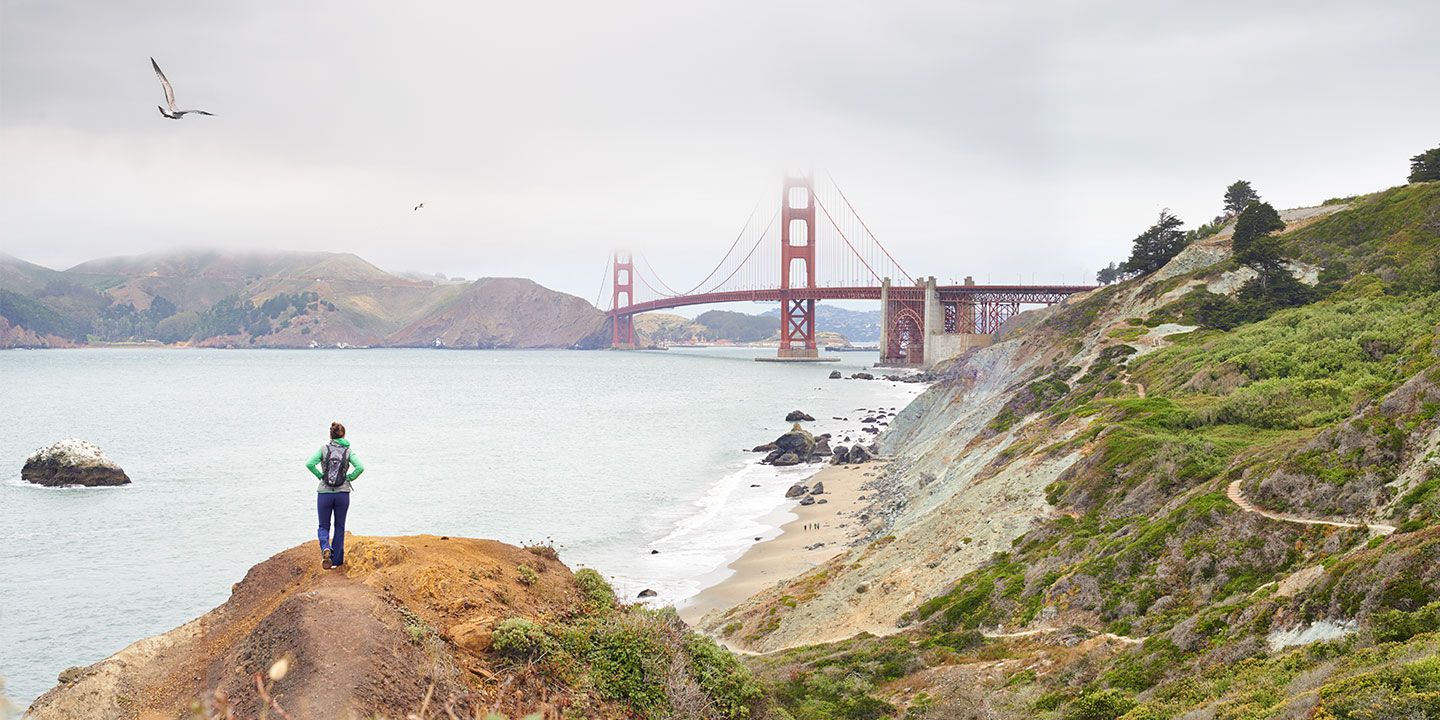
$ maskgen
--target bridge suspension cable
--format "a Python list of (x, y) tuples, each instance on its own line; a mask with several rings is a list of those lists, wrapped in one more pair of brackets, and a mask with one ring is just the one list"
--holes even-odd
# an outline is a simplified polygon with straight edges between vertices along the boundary
[(882, 251), (892, 264), (907, 280), (911, 285), (915, 280), (903, 268), (883, 244), (875, 236), (858, 212), (850, 202), (840, 186), (831, 173), (827, 171), (826, 176), (852, 214), (859, 222), (861, 226), (878, 248)]

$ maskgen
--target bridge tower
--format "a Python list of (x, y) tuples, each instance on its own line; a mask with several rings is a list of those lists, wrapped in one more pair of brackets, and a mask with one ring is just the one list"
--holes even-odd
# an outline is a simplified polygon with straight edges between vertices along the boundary
[[(816, 287), (816, 249), (815, 202), (812, 176), (796, 177), (787, 175), (783, 183), (781, 219), (781, 255), (780, 284), (781, 318), (779, 358), (805, 359), (818, 357), (815, 335), (815, 301), (813, 292), (798, 297), (794, 290), (801, 289), (813, 291)], [(796, 262), (804, 264), (803, 275), (796, 277)]]
[(621, 309), (634, 304), (634, 294), (633, 290), (634, 274), (633, 255), (628, 252), (617, 251), (612, 258), (612, 349), (635, 349), (633, 314), (621, 314)]

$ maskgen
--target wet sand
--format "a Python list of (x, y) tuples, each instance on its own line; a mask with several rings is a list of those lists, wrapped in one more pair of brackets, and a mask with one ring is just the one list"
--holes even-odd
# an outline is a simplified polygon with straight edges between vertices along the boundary
[(825, 493), (816, 496), (817, 504), (801, 507), (797, 497), (790, 508), (798, 517), (783, 525), (779, 536), (755, 545), (727, 567), (734, 572), (723, 581), (702, 591), (679, 609), (680, 617), (694, 626), (708, 613), (732, 607), (767, 587), (817, 566), (845, 551), (850, 543), (864, 534), (863, 524), (855, 517), (868, 502), (857, 499), (868, 494), (859, 487), (878, 473), (883, 465), (877, 461), (859, 465), (825, 467), (807, 481), (812, 488), (816, 482), (823, 482)]

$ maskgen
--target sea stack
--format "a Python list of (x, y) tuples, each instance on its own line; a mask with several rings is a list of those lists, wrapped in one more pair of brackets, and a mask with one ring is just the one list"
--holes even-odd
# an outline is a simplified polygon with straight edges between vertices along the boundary
[(78, 486), (94, 487), (123, 485), (131, 482), (127, 474), (95, 445), (83, 440), (71, 438), (63, 440), (33, 453), (27, 460), (21, 471), (22, 480), (49, 487)]

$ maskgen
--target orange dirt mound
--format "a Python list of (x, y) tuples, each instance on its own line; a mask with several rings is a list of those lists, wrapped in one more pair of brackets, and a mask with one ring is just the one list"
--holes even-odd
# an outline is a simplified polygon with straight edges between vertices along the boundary
[(108, 659), (84, 669), (38, 699), (27, 716), (36, 720), (67, 718), (144, 719), (186, 717), (195, 703), (212, 704), (219, 693), (239, 717), (257, 717), (263, 704), (254, 680), (280, 658), (289, 659), (289, 672), (271, 685), (270, 694), (294, 718), (404, 717), (420, 708), (429, 694), (432, 709), (450, 702), (467, 717), (475, 708), (517, 712), (538, 709), (544, 688), (527, 688), (524, 676), (500, 671), (489, 654), (491, 630), (504, 618), (521, 617), (543, 622), (574, 615), (582, 602), (570, 571), (554, 558), (495, 541), (422, 535), (410, 537), (349, 537), (345, 567), (324, 571), (314, 542), (287, 550), (253, 567), (222, 606), (164, 635), (137, 642)]

